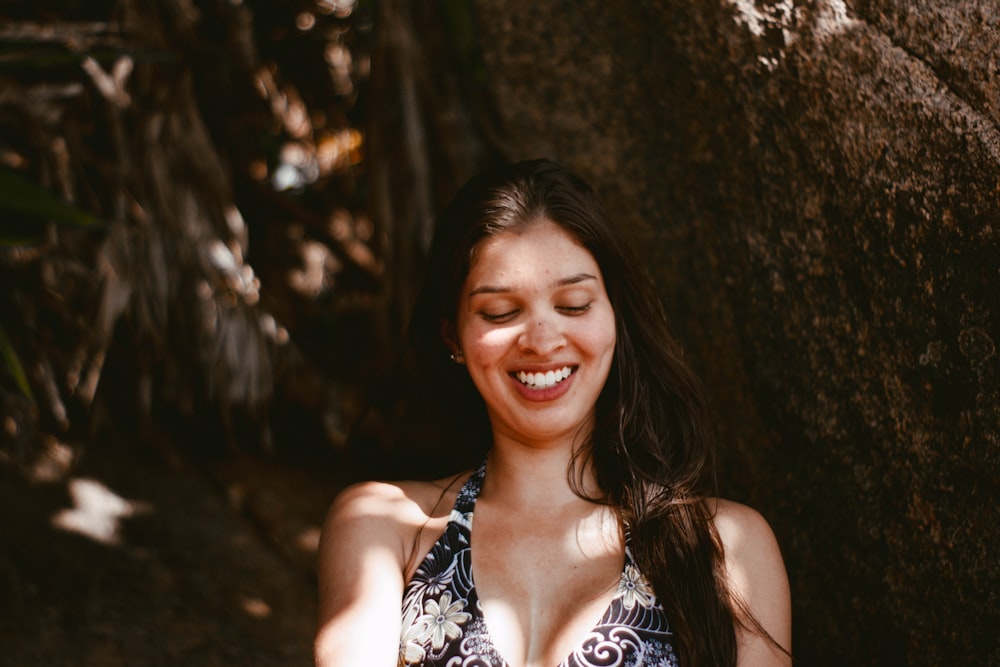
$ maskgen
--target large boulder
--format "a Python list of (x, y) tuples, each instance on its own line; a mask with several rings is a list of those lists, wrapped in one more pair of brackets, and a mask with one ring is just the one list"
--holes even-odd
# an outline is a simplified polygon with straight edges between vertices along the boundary
[(548, 155), (589, 176), (647, 261), (681, 339), (705, 380), (719, 417), (724, 494), (752, 503), (769, 517), (783, 547), (794, 596), (796, 658), (800, 664), (999, 664), (997, 491), (1000, 468), (1000, 391), (997, 387), (1000, 328), (1000, 13), (994, 0), (871, 0), (608, 2), (585, 0), (533, 3), (475, 0), (473, 7), (484, 75), (476, 94), (491, 98), (497, 117), (482, 121), (508, 158)]

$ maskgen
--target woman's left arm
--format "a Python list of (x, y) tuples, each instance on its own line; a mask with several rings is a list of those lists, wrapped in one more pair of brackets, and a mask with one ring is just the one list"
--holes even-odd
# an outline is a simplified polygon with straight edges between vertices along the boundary
[(793, 661), (785, 651), (791, 652), (791, 605), (788, 579), (779, 547), (772, 530), (764, 518), (756, 511), (744, 505), (719, 499), (715, 516), (715, 525), (723, 545), (729, 588), (735, 599), (741, 600), (753, 618), (771, 639), (754, 628), (753, 620), (737, 625), (738, 653), (738, 667), (787, 667)]

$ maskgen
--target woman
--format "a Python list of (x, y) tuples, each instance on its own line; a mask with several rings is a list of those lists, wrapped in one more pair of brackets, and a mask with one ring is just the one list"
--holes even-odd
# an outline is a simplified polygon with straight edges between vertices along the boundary
[(349, 487), (334, 500), (325, 526), (319, 559), (320, 619), (314, 654), (320, 667), (414, 665), (503, 665), (533, 667), (601, 665), (790, 665), (790, 605), (787, 578), (776, 541), (764, 518), (747, 507), (706, 496), (703, 486), (710, 464), (710, 422), (700, 387), (669, 336), (657, 297), (588, 185), (549, 161), (536, 159), (483, 173), (464, 187), (440, 219), (430, 254), (426, 281), (414, 312), (410, 337), (430, 393), (447, 407), (450, 420), (484, 462), (473, 470), (434, 482), (365, 483)]

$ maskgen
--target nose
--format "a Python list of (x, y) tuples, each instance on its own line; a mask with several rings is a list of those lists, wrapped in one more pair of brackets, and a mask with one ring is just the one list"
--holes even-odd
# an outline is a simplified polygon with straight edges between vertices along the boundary
[(562, 330), (555, 318), (547, 315), (540, 315), (531, 318), (526, 324), (519, 338), (518, 342), (522, 351), (534, 353), (539, 356), (546, 356), (560, 349), (564, 343), (564, 338)]

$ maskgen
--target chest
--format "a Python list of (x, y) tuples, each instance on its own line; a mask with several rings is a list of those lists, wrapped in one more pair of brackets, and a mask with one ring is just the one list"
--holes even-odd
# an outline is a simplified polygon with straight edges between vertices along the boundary
[(546, 640), (552, 633), (559, 634), (559, 624), (571, 625), (578, 616), (590, 627), (610, 600), (621, 576), (625, 555), (622, 535), (614, 518), (597, 511), (586, 517), (521, 517), (479, 510), (471, 537), (471, 565), (478, 597), (491, 624), (491, 631), (500, 642), (508, 625), (514, 633)]
[(578, 544), (571, 540), (533, 541), (527, 540), (476, 540), (471, 554), (472, 569), (479, 605), (493, 645), (509, 665), (531, 667), (554, 667), (581, 645), (599, 622), (617, 591), (623, 567), (624, 551), (611, 544)]
[(578, 667), (591, 664), (599, 653), (601, 665), (648, 665), (652, 667), (675, 667), (666, 619), (651, 590), (632, 561), (617, 521), (609, 515), (580, 516), (515, 516), (508, 512), (492, 514), (476, 507), (474, 531), (471, 508), (461, 512), (459, 503), (442, 535), (431, 547), (413, 574), (404, 593), (400, 645), (400, 664), (434, 667), (465, 664), (488, 665), (495, 667)]

